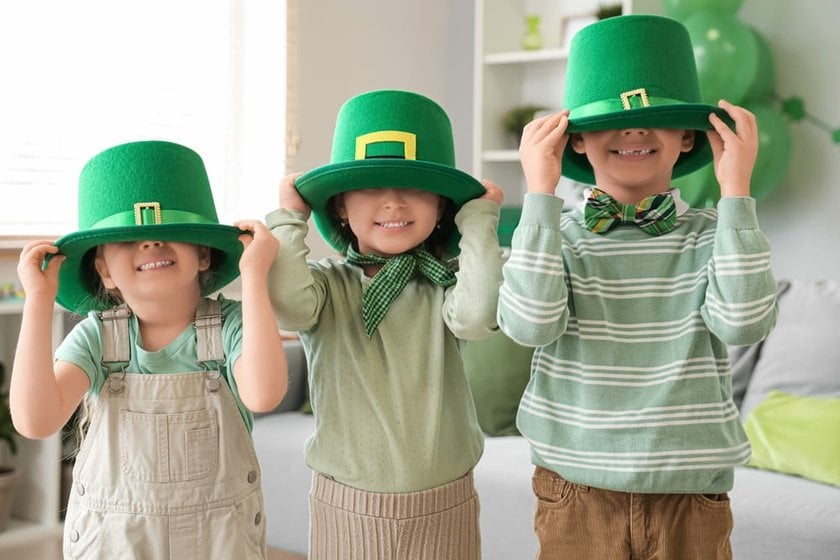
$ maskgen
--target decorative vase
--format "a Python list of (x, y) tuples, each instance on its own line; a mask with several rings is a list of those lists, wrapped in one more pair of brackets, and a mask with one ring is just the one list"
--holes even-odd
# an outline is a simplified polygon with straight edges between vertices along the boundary
[(543, 44), (543, 39), (539, 27), (541, 21), (541, 17), (537, 15), (530, 15), (525, 17), (526, 30), (522, 38), (521, 47), (526, 50), (536, 50), (542, 48)]

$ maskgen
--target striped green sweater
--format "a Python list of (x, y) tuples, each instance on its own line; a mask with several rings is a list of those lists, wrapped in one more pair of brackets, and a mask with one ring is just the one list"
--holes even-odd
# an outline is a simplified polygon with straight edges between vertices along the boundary
[(605, 234), (595, 234), (583, 228), (580, 210), (562, 213), (562, 199), (546, 195), (528, 193), (503, 274), (498, 313), (501, 330), (521, 344), (537, 347), (532, 364), (532, 376), (520, 403), (516, 424), (531, 445), (532, 461), (582, 485), (627, 492), (686, 493), (721, 493), (732, 488), (734, 465), (747, 463), (751, 451), (732, 397), (726, 344), (743, 345), (762, 340), (774, 326), (777, 312), (776, 284), (771, 271), (768, 241), (758, 228), (754, 198), (722, 198), (717, 209), (689, 210), (679, 217), (675, 230), (662, 236), (650, 236), (634, 226), (620, 226)]

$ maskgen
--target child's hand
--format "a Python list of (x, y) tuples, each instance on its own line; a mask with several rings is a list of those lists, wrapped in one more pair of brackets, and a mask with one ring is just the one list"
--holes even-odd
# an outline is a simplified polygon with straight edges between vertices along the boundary
[(491, 200), (501, 207), (504, 197), (504, 193), (501, 188), (491, 181), (487, 179), (483, 179), (481, 182), (487, 191), (479, 198), (482, 199)]
[(301, 196), (295, 185), (295, 180), (303, 173), (292, 173), (283, 178), (279, 191), (279, 196), (280, 208), (291, 210), (298, 210), (304, 213), (308, 219), (310, 213), (310, 209)]
[(744, 108), (736, 106), (722, 99), (718, 105), (725, 110), (735, 123), (735, 132), (731, 129), (714, 113), (710, 114), (709, 119), (714, 129), (707, 132), (713, 155), (715, 174), (720, 185), (721, 197), (750, 196), (750, 181), (758, 151), (758, 132), (755, 116)]
[(246, 272), (253, 272), (261, 275), (265, 275), (276, 258), (279, 247), (279, 242), (269, 231), (263, 223), (257, 220), (243, 220), (235, 222), (235, 226), (246, 233), (240, 235), (239, 239), (245, 247), (239, 263), (240, 270), (244, 276)]
[[(63, 255), (58, 255), (58, 248), (49, 240), (38, 240), (27, 243), (21, 252), (17, 272), (24, 291), (27, 297), (42, 295), (51, 300), (55, 299), (58, 288), (58, 271), (65, 258)], [(42, 270), (42, 266), (47, 255), (53, 255), (46, 268)]]
[(557, 113), (535, 119), (524, 128), (519, 150), (520, 158), (525, 176), (528, 193), (537, 193), (554, 194), (561, 175), (562, 155), (569, 138), (567, 132), (569, 110), (565, 109)]

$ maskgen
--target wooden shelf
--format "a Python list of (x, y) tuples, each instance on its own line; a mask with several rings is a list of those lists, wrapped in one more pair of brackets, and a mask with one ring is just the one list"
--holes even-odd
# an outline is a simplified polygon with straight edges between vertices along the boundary
[[(0, 533), (0, 558), (14, 558), (18, 560), (58, 558), (62, 534), (62, 524), (60, 520), (61, 452), (60, 434), (41, 440), (18, 439), (18, 452), (12, 457), (5, 449), (0, 454), (0, 462), (7, 462), (17, 467), (21, 475), (15, 489), (10, 521), (5, 530)], [(23, 307), (23, 300), (5, 300), (0, 302), (0, 358), (10, 373)], [(63, 312), (57, 306), (53, 315), (53, 349), (57, 346), (63, 336)]]
[[(473, 175), (493, 179), (504, 191), (506, 205), (517, 206), (522, 204), (526, 189), (517, 149), (505, 149), (511, 145), (511, 134), (503, 125), (505, 115), (512, 109), (527, 106), (544, 107), (548, 112), (562, 109), (566, 67), (571, 39), (567, 26), (568, 18), (595, 14), (603, 2), (596, 0), (578, 0), (574, 2), (559, 2), (555, 0), (530, 0), (526, 2), (514, 2), (499, 0), (475, 0), (473, 111)], [(526, 19), (535, 15), (540, 17), (539, 29), (543, 39), (543, 48), (525, 51), (521, 48)], [(658, 13), (660, 0), (619, 0), (623, 13)]]
[(562, 48), (551, 48), (526, 51), (516, 51), (493, 53), (485, 55), (484, 60), (484, 64), (489, 65), (513, 64), (539, 62), (562, 61), (566, 60), (568, 53), (568, 49)]
[(512, 149), (505, 149), (503, 150), (488, 150), (483, 153), (482, 158), (484, 162), (519, 162), (519, 154), (518, 150)]
[(23, 307), (23, 300), (4, 300), (0, 302), (0, 315), (16, 315), (22, 313)]

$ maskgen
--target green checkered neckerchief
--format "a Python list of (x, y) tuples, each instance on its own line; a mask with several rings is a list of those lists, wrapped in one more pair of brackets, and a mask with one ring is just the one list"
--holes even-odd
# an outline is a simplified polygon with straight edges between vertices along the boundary
[(456, 282), (455, 273), (430, 253), (423, 247), (392, 257), (383, 257), (375, 254), (363, 255), (359, 253), (350, 246), (347, 251), (346, 259), (348, 263), (359, 265), (383, 265), (364, 291), (362, 301), (362, 311), (366, 333), (370, 338), (384, 317), (393, 301), (397, 298), (417, 269), (427, 278), (435, 284), (444, 287), (449, 287)]
[(652, 235), (659, 235), (669, 232), (675, 227), (677, 214), (676, 206), (673, 197), (670, 192), (649, 196), (643, 199), (637, 205), (627, 204), (621, 204), (608, 194), (596, 188), (592, 190), (584, 209), (584, 222), (586, 227), (596, 233), (602, 233), (621, 223), (628, 223), (635, 224), (644, 231)]

